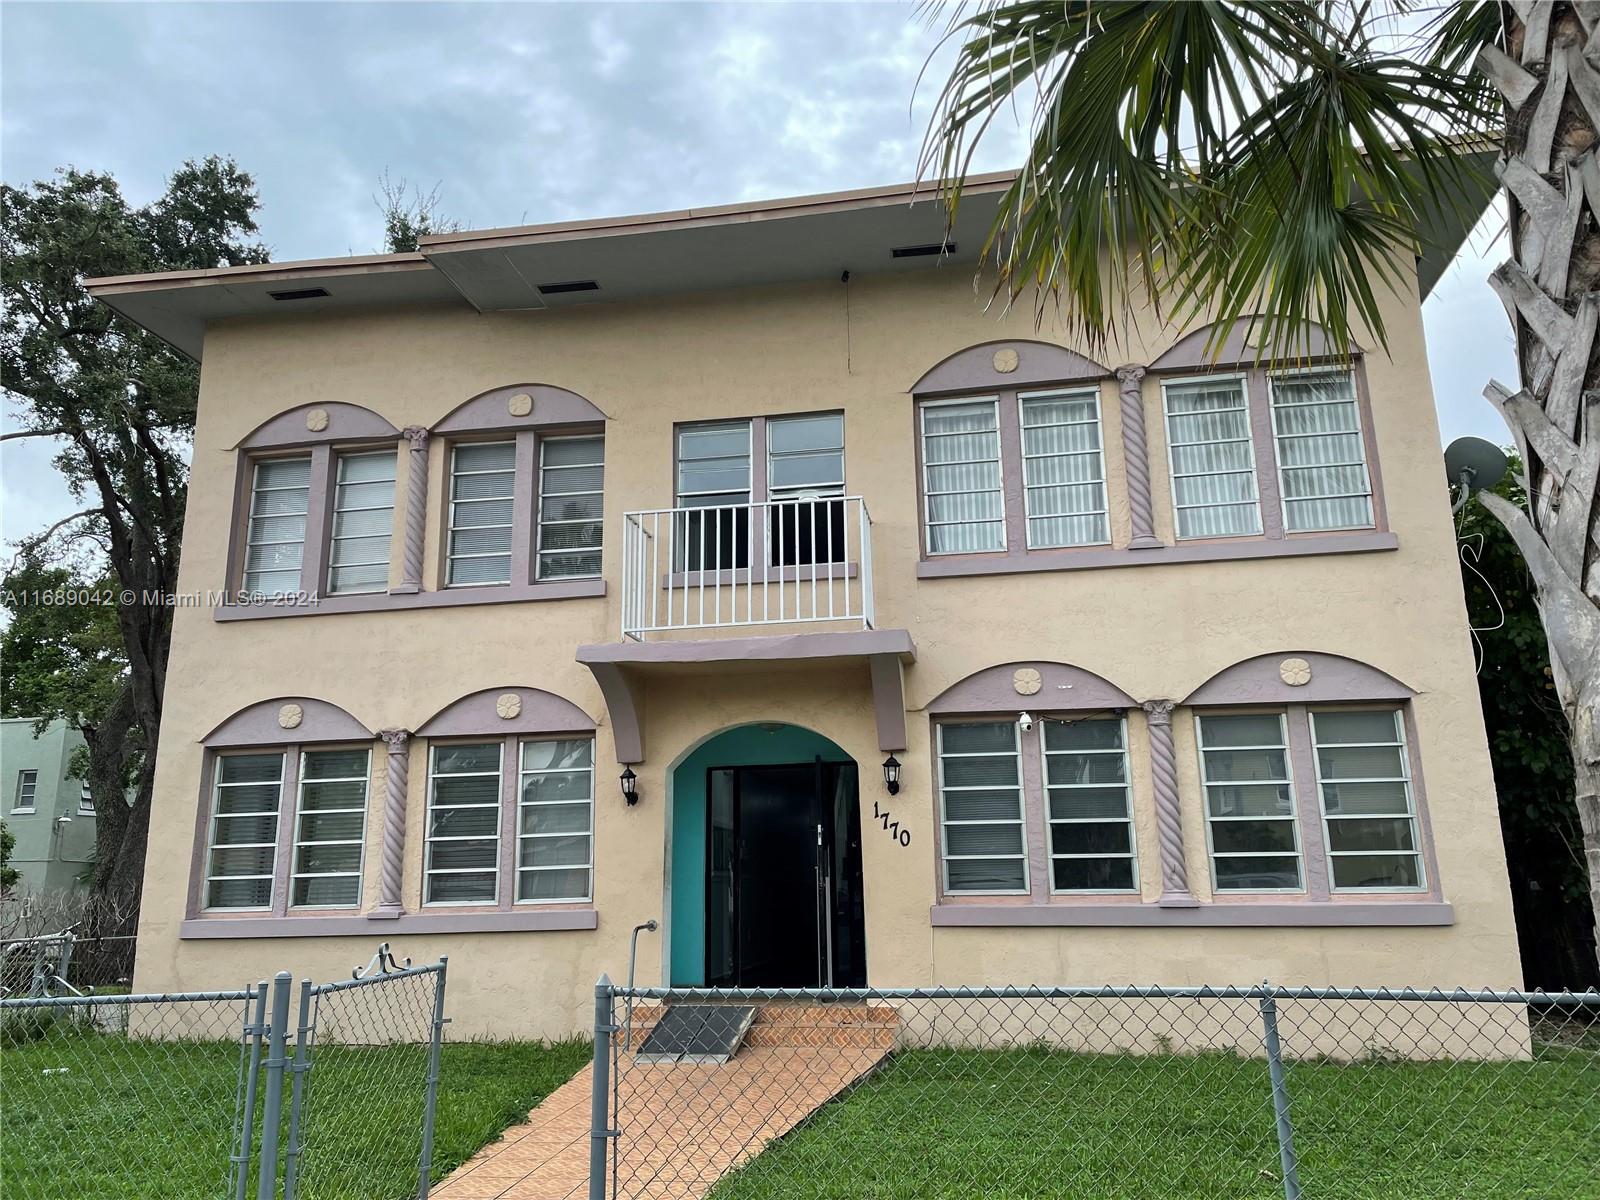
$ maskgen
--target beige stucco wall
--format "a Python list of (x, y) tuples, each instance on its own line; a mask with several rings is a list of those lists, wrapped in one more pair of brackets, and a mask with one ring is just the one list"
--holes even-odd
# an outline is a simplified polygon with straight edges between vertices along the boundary
[[(341, 977), (382, 937), (216, 941), (179, 940), (196, 825), (203, 736), (238, 708), (281, 695), (308, 695), (342, 706), (370, 728), (414, 728), (461, 695), (500, 685), (533, 685), (568, 698), (598, 719), (595, 902), (598, 931), (407, 936), (397, 948), (419, 959), (450, 953), (455, 1033), (552, 1034), (576, 1027), (600, 972), (625, 973), (630, 926), (663, 913), (669, 768), (712, 732), (750, 720), (788, 720), (829, 736), (861, 763), (865, 809), (882, 796), (867, 671), (728, 670), (652, 681), (638, 808), (623, 808), (604, 703), (574, 647), (619, 638), (621, 513), (671, 504), (674, 421), (844, 408), (848, 491), (864, 495), (873, 515), (878, 625), (911, 631), (919, 660), (905, 672), (910, 742), (894, 813), (913, 834), (909, 849), (864, 829), (869, 969), (872, 983), (1245, 982), (1514, 986), (1520, 977), (1491, 778), (1441, 471), (1438, 436), (1416, 297), (1397, 297), (1387, 306), (1393, 357), (1374, 351), (1366, 360), (1394, 553), (920, 580), (911, 383), (962, 346), (1008, 336), (1061, 340), (1024, 305), (1008, 314), (985, 313), (965, 271), (932, 269), (923, 275), (855, 280), (848, 288), (827, 284), (535, 313), (480, 314), (461, 308), (223, 323), (207, 339), (180, 588), (191, 592), (224, 586), (238, 442), (265, 419), (302, 403), (344, 401), (368, 406), (397, 426), (432, 424), (473, 394), (512, 383), (551, 383), (582, 394), (606, 413), (606, 598), (216, 623), (204, 607), (177, 611), (135, 984), (141, 991), (233, 985), (284, 968), (312, 977)], [(1414, 707), (1442, 890), (1457, 916), (1450, 928), (1258, 929), (932, 929), (936, 835), (925, 703), (973, 670), (1021, 659), (1061, 660), (1100, 674), (1138, 699), (1183, 696), (1224, 666), (1277, 649), (1323, 651), (1367, 661), (1418, 691)], [(1192, 721), (1175, 713), (1191, 884), (1204, 895), (1207, 872)], [(1142, 713), (1131, 716), (1142, 881), (1152, 897), (1160, 878)], [(1115, 380), (1101, 388), (1114, 542), (1130, 537)], [(417, 906), (426, 750), (413, 746), (405, 903)], [(1158, 532), (1171, 537), (1158, 386), (1145, 380)], [(1148, 363), (1176, 338), (1152, 326), (1093, 358)], [(374, 899), (384, 779), (376, 753), (366, 895)], [(428, 562), (436, 564), (443, 448), (434, 444)], [(640, 979), (657, 981), (665, 942), (645, 938)]]

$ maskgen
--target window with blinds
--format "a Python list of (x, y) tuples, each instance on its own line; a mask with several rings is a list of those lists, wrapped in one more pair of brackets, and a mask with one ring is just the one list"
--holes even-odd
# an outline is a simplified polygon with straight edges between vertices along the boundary
[(925, 527), (929, 555), (1005, 550), (1006, 542), (997, 399), (926, 403), (920, 407), (924, 479)]
[(1270, 383), (1276, 452), (1282, 488), (1285, 527), (1288, 532), (1364, 528), (1374, 525), (1372, 490), (1353, 379), (1349, 370), (1322, 370), (1273, 376)]
[(302, 753), (296, 809), (294, 854), (290, 898), (291, 907), (352, 908), (359, 906), (368, 790), (369, 751), (364, 748), (306, 751)]
[(1163, 388), (1177, 534), (1180, 539), (1258, 534), (1262, 532), (1253, 444), (1245, 383), (1238, 377), (1167, 383)]
[(938, 747), (944, 889), (947, 893), (992, 894), (1025, 894), (1029, 889), (1018, 725), (1014, 719), (996, 722), (945, 724), (938, 726)]
[(593, 739), (530, 740), (521, 743), (520, 784), (518, 816), (517, 901), (522, 902), (546, 902), (588, 900), (592, 894), (593, 840)]
[(393, 450), (374, 453), (341, 454), (338, 459), (331, 538), (329, 550), (328, 588), (332, 594), (377, 592), (387, 590), (394, 507), (397, 454)]
[(1120, 717), (1043, 722), (1042, 739), (1053, 892), (1123, 892), (1137, 889), (1137, 872), (1130, 800), (1125, 723)]
[(1396, 710), (1379, 711), (1323, 711), (1310, 714), (1332, 887), (1336, 891), (1416, 890), (1424, 885), (1424, 874), (1401, 715)]
[(1199, 719), (1202, 776), (1207, 806), (1206, 817), (1215, 888), (1219, 891), (1297, 891), (1303, 888), (1301, 853), (1283, 713), (1260, 713), (1244, 715), (1202, 715)]
[(1047, 548), (1108, 543), (1109, 539), (1098, 391), (1019, 395), (1028, 548)]
[(515, 442), (457, 444), (452, 450), (446, 583), (450, 586), (505, 584), (511, 581), (511, 549), (515, 480)]
[(272, 903), (279, 815), (282, 796), (284, 761), (283, 752), (224, 754), (216, 758), (206, 863), (205, 906), (210, 909), (268, 909)]
[(249, 595), (276, 595), (300, 590), (302, 564), (308, 511), (310, 456), (258, 460), (254, 465), (242, 580), (243, 591)]
[(431, 747), (424, 875), (424, 900), (426, 904), (447, 905), (495, 903), (498, 897), (500, 823), (501, 743), (496, 741), (474, 744), (445, 744)]
[(599, 576), (601, 569), (603, 510), (604, 442), (601, 436), (543, 438), (540, 443), (538, 548), (538, 579), (555, 579)]

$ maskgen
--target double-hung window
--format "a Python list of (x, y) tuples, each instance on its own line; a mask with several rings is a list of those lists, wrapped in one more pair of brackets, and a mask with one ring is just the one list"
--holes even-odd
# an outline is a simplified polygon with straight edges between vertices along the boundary
[(394, 511), (397, 454), (392, 450), (373, 452), (349, 453), (338, 456), (329, 556), (328, 590), (332, 595), (383, 591), (388, 587), (390, 552)]
[(537, 576), (540, 580), (599, 576), (601, 569), (604, 457), (604, 439), (600, 436), (544, 437), (540, 442)]
[(307, 456), (261, 459), (254, 463), (244, 562), (243, 591), (248, 595), (279, 595), (299, 591), (307, 527), (311, 457)]
[(1258, 487), (1246, 383), (1240, 376), (1163, 383), (1163, 389), (1177, 537), (1194, 538), (1253, 535), (1262, 533)]
[(1109, 537), (1098, 389), (1066, 392), (1022, 393), (1019, 398), (1028, 547), (1034, 549), (1108, 543)]
[(1043, 721), (1041, 741), (1047, 802), (1052, 892), (1121, 892), (1137, 890), (1137, 868), (1131, 810), (1125, 721), (1120, 717)]
[(1273, 375), (1269, 381), (1277, 459), (1283, 499), (1284, 523), (1287, 532), (1370, 528), (1374, 523), (1373, 496), (1352, 372), (1347, 369), (1318, 369)]
[(12, 810), (12, 814), (32, 814), (35, 810), (37, 779), (37, 769), (24, 769), (18, 771)]
[(95, 804), (89, 783), (86, 781), (81, 784), (78, 808), (79, 815), (93, 818), (96, 814)]
[(752, 440), (749, 420), (682, 425), (677, 430), (677, 463), (676, 514), (673, 532), (675, 570), (723, 570), (749, 567), (749, 507), (752, 497)]
[(216, 759), (206, 865), (204, 904), (209, 909), (262, 910), (271, 908), (284, 777), (285, 755), (284, 751), (221, 754)]
[(1006, 548), (1005, 512), (999, 426), (999, 399), (993, 398), (928, 402), (920, 406), (923, 461), (926, 546), (929, 555), (1001, 551)]
[(1281, 711), (1244, 714), (1204, 714), (1199, 717), (1200, 755), (1206, 806), (1206, 820), (1214, 886), (1217, 891), (1262, 892), (1303, 890), (1304, 884), (1295, 797), (1291, 775), (1285, 715)]
[(1401, 714), (1394, 710), (1335, 710), (1311, 712), (1311, 729), (1333, 891), (1419, 890), (1424, 884), (1424, 871)]
[(326, 908), (353, 908), (359, 906), (368, 790), (369, 752), (366, 748), (304, 751), (300, 761), (290, 902), (293, 907)]
[(766, 420), (768, 493), (771, 509), (767, 526), (768, 562), (778, 567), (842, 561), (846, 549), (845, 511), (844, 496), (844, 432), (841, 412), (814, 415), (775, 417)]
[(1001, 721), (941, 724), (937, 727), (944, 891), (948, 893), (985, 894), (1026, 894), (1029, 889), (1019, 731), (1015, 718)]
[(512, 578), (512, 539), (516, 465), (515, 441), (458, 444), (452, 448), (446, 582), (448, 586), (508, 584)]

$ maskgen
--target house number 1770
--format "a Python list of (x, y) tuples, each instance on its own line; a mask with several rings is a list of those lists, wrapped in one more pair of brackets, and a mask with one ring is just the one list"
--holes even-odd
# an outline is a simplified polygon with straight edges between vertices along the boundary
[(893, 820), (890, 812), (881, 808), (879, 802), (874, 801), (873, 819), (879, 820), (884, 830), (890, 833), (892, 838), (898, 842), (902, 847), (908, 847), (911, 843), (911, 834), (909, 830), (902, 828), (897, 820)]

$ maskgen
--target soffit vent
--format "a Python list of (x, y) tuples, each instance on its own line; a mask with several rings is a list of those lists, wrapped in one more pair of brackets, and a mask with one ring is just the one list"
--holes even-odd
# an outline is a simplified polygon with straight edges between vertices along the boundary
[(891, 248), (891, 256), (896, 259), (921, 257), (954, 254), (957, 249), (957, 244), (953, 242), (942, 242)]
[(579, 280), (537, 285), (540, 295), (553, 295), (582, 292), (599, 291), (601, 286), (594, 280)]
[(269, 291), (269, 296), (275, 301), (295, 301), (326, 297), (330, 295), (327, 289), (320, 287), (277, 291)]

